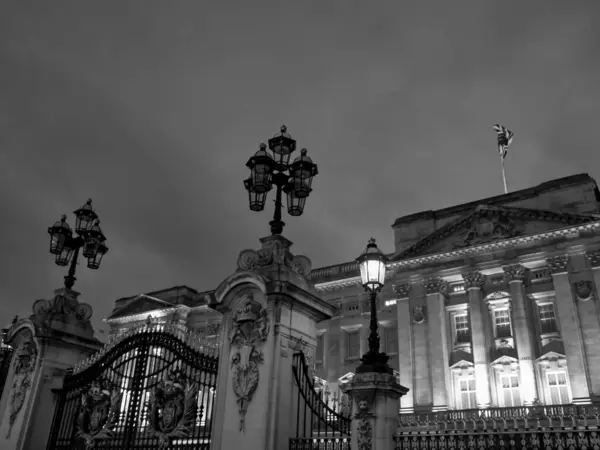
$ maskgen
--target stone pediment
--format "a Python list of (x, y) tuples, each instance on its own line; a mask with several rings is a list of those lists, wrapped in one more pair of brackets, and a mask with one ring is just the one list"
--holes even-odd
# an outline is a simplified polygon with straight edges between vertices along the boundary
[(153, 311), (162, 310), (175, 307), (172, 303), (142, 294), (141, 294), (122, 308), (118, 310), (106, 319), (109, 320), (147, 313), (149, 313)]
[(473, 355), (470, 353), (463, 350), (454, 350), (450, 355), (450, 368), (474, 367), (473, 359)]
[(552, 341), (547, 344), (543, 347), (541, 351), (541, 355), (538, 359), (538, 361), (545, 360), (560, 359), (565, 358), (565, 352), (563, 342), (559, 340), (555, 340), (557, 341)]
[(497, 351), (492, 355), (492, 359), (490, 363), (492, 365), (502, 365), (509, 364), (518, 363), (518, 358), (517, 354), (515, 350), (511, 348), (511, 349), (503, 354)]
[(397, 260), (429, 254), (449, 252), (464, 248), (517, 237), (542, 233), (551, 230), (600, 220), (600, 216), (594, 215), (583, 215), (522, 208), (484, 205), (479, 205), (469, 214), (445, 225), (419, 241), (407, 249), (394, 256), (391, 260)]

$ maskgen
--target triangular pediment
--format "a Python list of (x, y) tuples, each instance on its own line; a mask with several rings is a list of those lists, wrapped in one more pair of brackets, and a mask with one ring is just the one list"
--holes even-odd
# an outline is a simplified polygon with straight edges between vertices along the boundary
[(516, 352), (514, 352), (514, 356), (508, 354), (504, 354), (497, 357), (491, 361), (492, 366), (493, 365), (500, 364), (507, 364), (518, 363)]
[(473, 355), (470, 353), (463, 350), (454, 350), (450, 355), (450, 368), (454, 368), (473, 367)]
[(565, 354), (564, 347), (562, 341), (552, 341), (544, 346), (541, 352), (541, 356), (536, 360), (540, 361), (545, 360), (561, 359), (565, 358)]
[(600, 220), (600, 215), (584, 215), (523, 208), (485, 205), (479, 205), (466, 215), (455, 220), (443, 226), (405, 250), (396, 255), (391, 259), (396, 260), (430, 254), (448, 252), (501, 240), (542, 233), (551, 230)]
[(107, 320), (142, 314), (174, 307), (174, 305), (168, 302), (142, 294), (134, 299), (125, 306), (109, 316)]

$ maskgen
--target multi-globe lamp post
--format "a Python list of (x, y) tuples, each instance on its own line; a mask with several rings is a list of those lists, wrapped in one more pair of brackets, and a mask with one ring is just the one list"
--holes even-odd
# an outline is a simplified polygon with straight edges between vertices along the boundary
[(377, 246), (374, 238), (370, 238), (366, 249), (357, 259), (360, 269), (361, 283), (370, 296), (370, 335), (368, 339), (369, 347), (368, 351), (361, 359), (361, 365), (356, 369), (356, 373), (375, 372), (393, 374), (393, 370), (388, 364), (389, 356), (380, 351), (380, 338), (378, 334), (377, 310), (376, 303), (377, 295), (385, 284), (386, 264), (387, 259)]
[(72, 289), (76, 280), (75, 273), (81, 248), (82, 254), (88, 260), (87, 265), (89, 269), (98, 269), (103, 257), (108, 251), (106, 244), (106, 238), (99, 226), (99, 219), (92, 207), (90, 198), (86, 204), (74, 212), (76, 218), (75, 237), (71, 228), (66, 221), (66, 215), (62, 216), (60, 220), (47, 230), (51, 237), (50, 246), (50, 253), (55, 255), (55, 263), (60, 266), (66, 266), (70, 264), (69, 270), (64, 282), (65, 288)]
[(281, 126), (281, 132), (268, 141), (268, 146), (262, 142), (259, 149), (249, 160), (246, 165), (251, 170), (251, 177), (243, 181), (249, 196), (249, 206), (252, 211), (263, 211), (267, 195), (275, 184), (276, 189), (275, 208), (273, 219), (270, 223), (271, 235), (280, 235), (285, 224), (282, 220), (282, 194), (285, 193), (287, 197), (287, 209), (290, 216), (302, 216), (306, 200), (312, 190), (312, 180), (318, 173), (317, 165), (313, 163), (305, 148), (301, 149), (301, 154), (290, 163), (290, 159), (296, 148), (296, 142), (287, 132), (287, 127)]

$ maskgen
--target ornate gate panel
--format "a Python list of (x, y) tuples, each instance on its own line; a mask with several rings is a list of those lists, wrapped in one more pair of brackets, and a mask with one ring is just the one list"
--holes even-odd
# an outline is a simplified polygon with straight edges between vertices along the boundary
[(209, 449), (218, 362), (217, 348), (204, 345), (200, 338), (184, 332), (176, 326), (148, 325), (132, 331), (107, 347), (65, 377), (63, 388), (57, 393), (59, 397), (47, 450), (70, 449), (163, 449), (176, 450)]

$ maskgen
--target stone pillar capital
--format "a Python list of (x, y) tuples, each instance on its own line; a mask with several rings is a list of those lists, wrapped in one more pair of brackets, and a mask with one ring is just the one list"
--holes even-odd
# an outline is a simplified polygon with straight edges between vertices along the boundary
[(503, 270), (508, 279), (509, 283), (512, 282), (523, 282), (525, 278), (526, 271), (527, 269), (521, 264), (512, 264), (514, 265), (503, 266)]
[(485, 276), (481, 272), (475, 271), (467, 272), (461, 275), (465, 283), (465, 290), (474, 289), (482, 289), (485, 281)]
[(553, 276), (554, 275), (568, 272), (568, 268), (569, 256), (567, 255), (561, 255), (553, 257), (546, 259), (549, 268)]
[(413, 286), (409, 283), (404, 283), (400, 284), (397, 284), (393, 285), (393, 289), (394, 293), (399, 297), (397, 298), (408, 298), (411, 290), (411, 286)]
[(435, 294), (439, 293), (445, 295), (449, 292), (449, 286), (448, 282), (439, 277), (432, 277), (425, 279), (422, 283), (426, 290), (427, 295)]
[(592, 267), (595, 268), (600, 267), (600, 250), (596, 250), (592, 251), (586, 252), (586, 257), (589, 261)]

